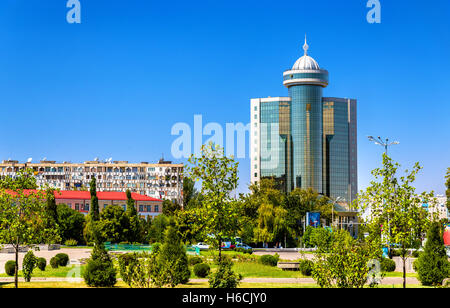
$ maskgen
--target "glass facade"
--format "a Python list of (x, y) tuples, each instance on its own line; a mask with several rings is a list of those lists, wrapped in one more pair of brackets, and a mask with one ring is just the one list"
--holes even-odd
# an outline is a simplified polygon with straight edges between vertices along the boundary
[(292, 99), (291, 108), (291, 131), (292, 137), (293, 177), (292, 188), (312, 188), (321, 194), (323, 192), (322, 177), (322, 86), (316, 85), (301, 84), (289, 87), (289, 95)]
[(289, 130), (290, 124), (289, 120), (290, 112), (290, 103), (285, 101), (272, 101), (261, 103), (260, 112), (260, 133), (262, 141), (260, 145), (260, 174), (261, 178), (271, 178), (275, 179), (279, 188), (286, 191), (286, 186), (289, 181), (288, 176), (288, 169), (290, 157), (290, 141)]
[(324, 168), (323, 172), (324, 194), (333, 198), (342, 197), (345, 201), (350, 202), (354, 200), (357, 192), (356, 165), (356, 123), (351, 119), (356, 120), (356, 101), (347, 99), (337, 98), (323, 98), (323, 156)]

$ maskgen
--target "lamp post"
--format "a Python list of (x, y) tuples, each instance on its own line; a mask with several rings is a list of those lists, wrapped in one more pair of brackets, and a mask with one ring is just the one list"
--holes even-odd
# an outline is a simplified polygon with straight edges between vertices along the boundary
[(387, 137), (384, 142), (381, 138), (381, 137), (374, 138), (373, 136), (368, 136), (369, 141), (373, 142), (378, 145), (383, 146), (385, 149), (385, 153), (387, 156), (388, 148), (389, 146), (396, 145), (400, 144), (401, 143), (397, 141), (389, 142), (389, 140)]
[[(396, 141), (391, 142), (390, 143), (388, 138), (386, 138), (384, 142), (381, 138), (381, 137), (374, 138), (373, 136), (368, 136), (369, 141), (371, 141), (378, 145), (383, 146), (385, 149), (385, 153), (387, 157), (387, 155), (389, 146), (396, 145), (400, 144), (400, 142)], [(389, 234), (391, 233), (390, 220), (390, 215), (388, 215), (388, 222), (387, 220), (389, 230)], [(389, 244), (388, 248), (389, 254), (390, 252), (390, 246)], [(395, 191), (395, 186), (394, 189)]]

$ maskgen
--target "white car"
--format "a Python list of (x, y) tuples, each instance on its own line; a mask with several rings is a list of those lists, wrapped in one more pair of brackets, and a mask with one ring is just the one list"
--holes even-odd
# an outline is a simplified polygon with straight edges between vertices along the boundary
[(201, 250), (207, 250), (209, 249), (209, 245), (203, 242), (200, 242), (195, 245), (192, 246), (197, 247)]

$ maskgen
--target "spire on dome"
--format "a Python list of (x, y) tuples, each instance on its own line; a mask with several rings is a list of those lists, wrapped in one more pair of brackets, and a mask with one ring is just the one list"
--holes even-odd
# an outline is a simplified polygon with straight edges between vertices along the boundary
[(309, 47), (307, 43), (307, 38), (305, 33), (305, 42), (303, 46), (304, 54), (305, 56), (309, 54), (307, 52), (309, 48)]

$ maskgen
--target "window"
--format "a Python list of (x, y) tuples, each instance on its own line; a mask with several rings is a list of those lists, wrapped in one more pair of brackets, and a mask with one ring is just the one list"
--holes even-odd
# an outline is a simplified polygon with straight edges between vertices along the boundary
[(143, 212), (144, 210), (144, 209), (143, 205), (139, 205), (139, 212)]
[(159, 206), (157, 205), (154, 206), (154, 211), (157, 212), (159, 212)]
[(78, 203), (76, 203), (75, 206), (75, 210), (79, 211), (80, 208)]

